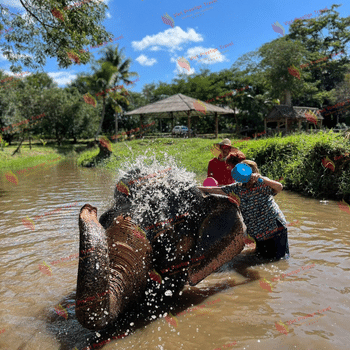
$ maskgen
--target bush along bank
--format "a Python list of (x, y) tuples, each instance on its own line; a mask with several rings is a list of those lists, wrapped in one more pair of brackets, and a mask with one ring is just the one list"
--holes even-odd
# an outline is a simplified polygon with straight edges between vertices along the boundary
[[(277, 137), (263, 140), (248, 142), (242, 146), (241, 150), (245, 153), (247, 158), (256, 161), (262, 174), (272, 179), (283, 177), (282, 183), (287, 189), (302, 193), (308, 196), (316, 198), (340, 199), (342, 198), (350, 204), (350, 159), (340, 156), (350, 152), (350, 142), (345, 140), (343, 136), (335, 134), (331, 132), (325, 133), (321, 131), (317, 135), (297, 134), (281, 138)], [(334, 167), (326, 167), (324, 160), (327, 156), (330, 159), (334, 159)]]
[[(350, 142), (338, 133), (320, 131), (316, 134), (299, 133), (283, 137), (279, 136), (262, 138), (258, 140), (245, 140), (245, 142), (237, 143), (232, 136), (227, 135), (231, 140), (232, 144), (245, 154), (246, 158), (256, 161), (260, 170), (263, 175), (281, 182), (287, 190), (292, 190), (314, 198), (344, 200), (350, 203), (350, 157), (346, 154), (350, 153)], [(162, 155), (162, 152), (170, 152), (175, 155), (175, 159), (188, 169), (192, 169), (197, 175), (198, 182), (202, 182), (206, 176), (208, 163), (213, 155), (210, 151), (215, 141), (195, 138), (187, 139), (178, 139), (160, 138), (155, 140), (137, 140), (131, 141), (126, 145), (122, 143), (118, 144), (118, 158), (112, 156), (102, 165), (111, 169), (118, 169), (125, 159), (130, 156), (130, 148), (135, 158), (143, 154), (144, 148), (151, 148), (155, 154)], [(321, 161), (327, 157), (335, 163), (334, 172), (332, 167), (326, 168)], [(86, 151), (80, 155), (80, 165), (92, 156)], [(223, 134), (216, 142), (222, 141)]]

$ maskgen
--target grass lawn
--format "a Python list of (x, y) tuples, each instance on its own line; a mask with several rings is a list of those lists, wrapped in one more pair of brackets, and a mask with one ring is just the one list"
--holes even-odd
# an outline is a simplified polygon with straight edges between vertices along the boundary
[(18, 146), (18, 144), (4, 147), (2, 151), (0, 148), (0, 173), (22, 169), (35, 166), (42, 163), (61, 157), (63, 159), (66, 157), (75, 155), (74, 151), (78, 151), (86, 148), (86, 144), (79, 144), (63, 143), (63, 145), (59, 147), (53, 142), (44, 146), (40, 143), (32, 143), (32, 149), (29, 148), (28, 142), (22, 144), (20, 151), (13, 156), (12, 155)]
[[(280, 179), (287, 189), (303, 193), (308, 196), (320, 198), (332, 198), (336, 199), (350, 196), (350, 157), (344, 156), (346, 153), (350, 153), (350, 142), (341, 134), (320, 131), (316, 134), (309, 134), (301, 133), (283, 137), (279, 136), (244, 141), (231, 139), (232, 144), (237, 146), (245, 154), (247, 158), (256, 161), (262, 174), (272, 179)], [(159, 161), (163, 160), (165, 166), (164, 152), (176, 159), (178, 163), (190, 171), (195, 172), (200, 183), (206, 176), (208, 163), (213, 156), (211, 148), (215, 142), (220, 142), (223, 138), (212, 140), (193, 138), (189, 139), (177, 138), (162, 138), (149, 140), (145, 139), (112, 144), (113, 155), (99, 165), (116, 171), (126, 159), (133, 160), (139, 155), (143, 155), (147, 149), (154, 153)], [(95, 156), (100, 152), (97, 148), (83, 153), (78, 160), (79, 164), (84, 165), (93, 161)], [(334, 163), (334, 168), (330, 167), (328, 160)], [(324, 166), (322, 160), (328, 162), (327, 168)]]

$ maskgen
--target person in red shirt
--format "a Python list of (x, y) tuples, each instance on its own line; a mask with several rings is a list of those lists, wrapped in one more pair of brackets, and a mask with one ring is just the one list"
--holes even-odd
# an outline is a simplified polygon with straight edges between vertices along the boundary
[(220, 149), (220, 155), (216, 158), (210, 159), (208, 166), (208, 177), (211, 177), (217, 180), (219, 186), (223, 185), (227, 185), (231, 184), (235, 182), (231, 175), (231, 171), (226, 162), (227, 158), (234, 156), (237, 160), (237, 164), (241, 161), (246, 159), (245, 155), (240, 151), (236, 148), (231, 146), (231, 141), (228, 139), (224, 139), (223, 141), (213, 145), (218, 149)]

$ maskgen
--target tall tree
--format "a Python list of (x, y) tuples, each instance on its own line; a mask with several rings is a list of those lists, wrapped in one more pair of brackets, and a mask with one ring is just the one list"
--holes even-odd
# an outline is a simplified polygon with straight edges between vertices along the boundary
[(0, 46), (6, 58), (12, 63), (11, 70), (15, 72), (20, 70), (21, 65), (27, 66), (36, 69), (46, 64), (46, 56), (57, 58), (60, 68), (68, 68), (73, 62), (80, 63), (87, 63), (91, 55), (83, 49), (85, 45), (96, 45), (108, 40), (112, 40), (112, 34), (105, 31), (102, 22), (105, 17), (105, 11), (107, 7), (103, 2), (96, 0), (91, 0), (84, 2), (78, 6), (74, 5), (68, 7), (68, 0), (19, 0), (25, 11), (24, 16), (13, 13), (1, 4), (0, 9), (0, 27), (4, 28), (8, 27), (14, 28), (5, 35), (6, 42), (1, 41)]
[(262, 58), (260, 65), (261, 69), (264, 73), (263, 75), (266, 80), (268, 89), (270, 90), (272, 98), (277, 98), (283, 101), (282, 104), (292, 105), (291, 100), (292, 94), (296, 96), (307, 93), (312, 94), (317, 92), (317, 82), (311, 83), (313, 82), (306, 83), (303, 76), (297, 68), (305, 59), (308, 53), (301, 43), (297, 41), (293, 42), (284, 38), (280, 38), (264, 45), (259, 49), (259, 53)]
[[(318, 87), (319, 91), (316, 98), (320, 107), (326, 99), (329, 103), (334, 103), (334, 96), (332, 92), (336, 85), (342, 82), (345, 74), (349, 69), (349, 64), (350, 60), (347, 56), (347, 44), (350, 40), (350, 33), (349, 29), (350, 23), (350, 17), (340, 18), (339, 13), (335, 10), (341, 5), (332, 5), (331, 9), (323, 11), (319, 17), (306, 20), (297, 20), (292, 23), (290, 27), (290, 33), (287, 37), (291, 40), (301, 42), (308, 52), (305, 63), (308, 66), (302, 69), (304, 73), (309, 73), (306, 77), (306, 81), (318, 81)], [(311, 97), (306, 94), (297, 96), (300, 104), (305, 104), (305, 100)], [(317, 62), (320, 58), (323, 61)]]
[[(119, 50), (119, 45), (115, 46), (117, 47), (109, 46), (102, 50), (103, 56), (96, 62), (101, 66), (98, 70), (94, 66), (95, 73), (92, 78), (95, 82), (95, 86), (102, 90), (99, 94), (102, 98), (103, 106), (101, 118), (99, 126), (94, 138), (96, 139), (102, 128), (105, 113), (106, 101), (109, 99), (116, 114), (121, 113), (122, 109), (121, 102), (128, 104), (126, 97), (128, 94), (125, 88), (121, 89), (120, 93), (113, 89), (118, 86), (118, 83), (122, 82), (125, 84), (130, 84), (131, 82), (130, 78), (139, 75), (135, 72), (129, 72), (131, 62), (132, 62), (130, 58), (125, 59), (125, 55), (123, 53), (124, 49)], [(116, 117), (116, 133), (118, 132), (117, 115)]]

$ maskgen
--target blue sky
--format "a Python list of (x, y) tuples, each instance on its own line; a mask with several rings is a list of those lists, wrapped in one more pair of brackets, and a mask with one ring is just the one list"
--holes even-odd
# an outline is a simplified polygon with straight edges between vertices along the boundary
[[(282, 36), (273, 30), (272, 24), (279, 23), (288, 35), (290, 25), (284, 23), (309, 14), (312, 19), (319, 15), (318, 10), (329, 9), (333, 3), (328, 1), (302, 0), (287, 1), (265, 0), (242, 1), (220, 0), (204, 2), (200, 0), (161, 1), (155, 0), (103, 0), (108, 5), (107, 16), (103, 24), (107, 30), (113, 34), (115, 38), (124, 37), (115, 41), (133, 61), (130, 70), (139, 73), (139, 80), (131, 87), (132, 91), (140, 92), (145, 84), (156, 83), (160, 81), (169, 83), (180, 74), (191, 74), (199, 72), (201, 67), (205, 67), (215, 72), (229, 68), (241, 55), (258, 48), (263, 44)], [(56, 59), (49, 58), (44, 69), (61, 88), (76, 78), (77, 73), (91, 73), (90, 64), (84, 65), (73, 65), (67, 69), (59, 69)], [(8, 7), (12, 12), (25, 13), (18, 0), (0, 0), (1, 5)], [(338, 10), (341, 17), (349, 16), (350, 2), (345, 2)], [(0, 68), (9, 73), (10, 64), (0, 53)], [(177, 61), (183, 56), (190, 64), (189, 68), (180, 67)], [(100, 57), (98, 48), (88, 50), (95, 55), (96, 59)], [(162, 16), (168, 16), (168, 23), (173, 23), (173, 27), (163, 22)], [(202, 57), (195, 59), (189, 59), (202, 53)], [(22, 70), (32, 72), (27, 67)], [(216, 51), (207, 54), (209, 50)]]

